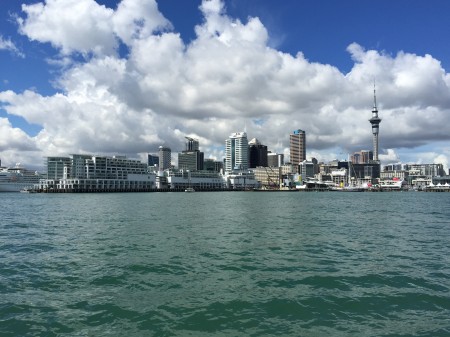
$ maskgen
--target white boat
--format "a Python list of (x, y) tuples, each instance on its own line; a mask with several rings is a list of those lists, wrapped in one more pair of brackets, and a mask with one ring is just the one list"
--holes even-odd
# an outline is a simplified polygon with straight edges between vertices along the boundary
[(40, 174), (34, 171), (25, 169), (18, 164), (12, 168), (8, 168), (4, 167), (0, 168), (0, 192), (19, 192), (22, 190), (28, 190), (32, 188), (35, 184), (38, 184), (40, 179), (42, 178)]
[(386, 180), (386, 179), (380, 181), (380, 188), (386, 190), (401, 190), (405, 181), (398, 179)]
[(191, 187), (189, 187), (185, 189), (185, 192), (195, 192), (195, 189)]

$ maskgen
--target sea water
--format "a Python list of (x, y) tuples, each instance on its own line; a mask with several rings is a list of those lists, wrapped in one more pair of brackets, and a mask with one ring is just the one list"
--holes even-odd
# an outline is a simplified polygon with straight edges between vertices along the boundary
[(0, 336), (335, 336), (450, 336), (450, 193), (393, 192), (389, 193), (196, 192), (190, 193), (46, 194), (2, 193), (0, 215)]

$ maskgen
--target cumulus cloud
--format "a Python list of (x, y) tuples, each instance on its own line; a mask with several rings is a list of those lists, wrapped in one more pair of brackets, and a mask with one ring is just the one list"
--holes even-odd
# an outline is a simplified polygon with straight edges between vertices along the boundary
[(59, 48), (63, 54), (68, 54), (74, 51), (87, 54), (91, 52), (98, 53), (109, 53), (113, 52), (117, 45), (112, 29), (112, 24), (111, 19), (114, 11), (98, 4), (93, 0), (48, 0), (44, 3), (39, 2), (31, 5), (22, 4), (22, 10), (26, 15), (25, 19), (19, 17), (18, 21), (20, 32), (32, 40), (43, 42), (51, 43), (55, 48)]
[[(308, 154), (319, 159), (331, 159), (329, 152), (339, 148), (345, 153), (371, 147), (370, 119), (373, 98), (372, 85), (376, 78), (379, 114), (382, 119), (380, 127), (380, 148), (389, 149), (379, 157), (391, 161), (398, 157), (395, 148), (414, 147), (437, 140), (449, 140), (450, 135), (444, 126), (450, 112), (450, 78), (438, 61), (428, 54), (423, 56), (401, 52), (394, 56), (375, 50), (366, 50), (355, 42), (348, 47), (349, 56), (354, 60), (354, 67), (346, 75), (331, 65), (309, 62), (300, 51), (295, 56), (269, 47), (269, 33), (259, 18), (250, 18), (245, 22), (229, 17), (221, 0), (204, 0), (199, 9), (203, 15), (203, 22), (195, 27), (196, 38), (187, 45), (159, 10), (154, 0), (123, 0), (116, 9), (107, 8), (91, 0), (48, 0), (44, 3), (23, 6), (24, 17), (19, 19), (20, 31), (32, 40), (52, 44), (66, 59), (79, 53), (92, 56), (66, 67), (56, 80), (62, 92), (47, 97), (32, 91), (18, 93), (7, 91), (0, 93), (0, 101), (7, 113), (21, 116), (29, 122), (41, 125), (43, 129), (37, 136), (27, 140), (45, 154), (82, 152), (134, 154), (155, 151), (159, 145), (169, 145), (174, 153), (183, 149), (184, 135), (197, 135), (207, 156), (222, 159), (224, 142), (230, 133), (246, 129), (250, 138), (257, 137), (273, 151), (286, 152), (290, 132), (298, 127), (306, 131)], [(119, 44), (126, 44), (129, 52), (125, 57), (118, 52)]]

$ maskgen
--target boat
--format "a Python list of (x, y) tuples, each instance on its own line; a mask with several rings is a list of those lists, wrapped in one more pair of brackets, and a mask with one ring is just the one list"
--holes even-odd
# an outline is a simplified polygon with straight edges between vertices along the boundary
[(185, 192), (195, 192), (195, 189), (191, 187), (189, 187), (185, 189)]
[(395, 179), (389, 180), (385, 179), (380, 181), (380, 187), (382, 190), (386, 190), (390, 191), (395, 190), (400, 190), (403, 188), (404, 182), (404, 181), (397, 178), (393, 178)]
[(35, 184), (38, 184), (42, 176), (37, 172), (23, 168), (17, 163), (15, 167), (0, 167), (0, 192), (19, 192), (22, 190), (31, 190)]

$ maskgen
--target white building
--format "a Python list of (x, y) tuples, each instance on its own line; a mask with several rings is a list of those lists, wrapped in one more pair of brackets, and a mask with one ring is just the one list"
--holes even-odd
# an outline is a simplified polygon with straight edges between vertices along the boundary
[[(122, 156), (116, 156), (110, 157), (106, 156), (72, 155), (72, 159), (68, 157), (64, 160), (59, 160), (55, 161), (53, 156), (48, 158), (47, 173), (49, 179), (41, 181), (37, 188), (41, 190), (46, 190), (90, 192), (140, 191), (147, 191), (155, 188), (156, 175), (148, 172), (147, 164), (136, 160), (132, 160)], [(53, 178), (55, 169), (54, 163), (65, 162), (64, 171), (62, 177)]]
[(231, 172), (234, 170), (248, 170), (248, 141), (246, 132), (239, 132), (231, 134), (225, 142), (226, 148), (226, 155), (225, 172)]

